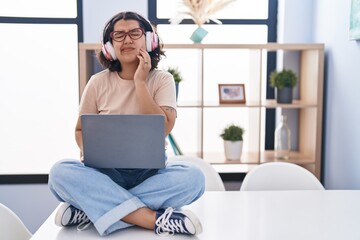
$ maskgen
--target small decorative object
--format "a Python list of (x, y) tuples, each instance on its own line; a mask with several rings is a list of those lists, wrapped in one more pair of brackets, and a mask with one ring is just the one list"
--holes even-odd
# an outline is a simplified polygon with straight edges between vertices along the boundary
[(192, 34), (190, 38), (194, 43), (201, 43), (201, 42), (205, 37), (208, 33), (205, 29), (200, 26), (198, 26), (198, 27)]
[(245, 91), (245, 87), (244, 84), (219, 84), (219, 100), (220, 104), (233, 103), (246, 103)]
[(187, 16), (191, 17), (194, 23), (198, 25), (198, 28), (195, 30), (190, 38), (194, 43), (200, 43), (207, 34), (208, 32), (201, 26), (206, 23), (210, 22), (210, 20), (218, 24), (223, 24), (220, 20), (212, 17), (215, 13), (222, 9), (227, 5), (236, 0), (182, 0), (183, 7), (181, 6), (179, 11), (175, 17), (169, 20), (171, 24), (177, 24), (181, 23), (183, 19)]
[(220, 135), (224, 141), (224, 144), (225, 156), (227, 160), (240, 160), (242, 152), (243, 140), (244, 129), (242, 127), (232, 124), (224, 129), (222, 133)]
[(179, 88), (179, 84), (183, 79), (183, 78), (178, 68), (176, 67), (168, 67), (166, 71), (167, 71), (171, 74), (172, 74), (173, 77), (175, 82), (176, 90), (176, 100), (178, 97)]
[(275, 130), (275, 158), (278, 159), (285, 159), (283, 160), (289, 159), (290, 155), (291, 145), (291, 133), (289, 128), (287, 124), (287, 118), (286, 114), (281, 116), (281, 121), (279, 125)]
[(297, 77), (295, 73), (291, 70), (287, 70), (285, 69), (279, 72), (275, 71), (271, 72), (270, 79), (270, 85), (275, 88), (276, 92), (276, 99), (278, 103), (292, 103), (293, 95), (293, 89), (296, 85), (297, 81)]

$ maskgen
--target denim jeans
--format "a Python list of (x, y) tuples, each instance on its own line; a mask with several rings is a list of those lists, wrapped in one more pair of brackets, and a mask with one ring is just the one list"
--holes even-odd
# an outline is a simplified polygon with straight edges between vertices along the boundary
[(133, 226), (120, 220), (130, 213), (140, 208), (145, 207), (155, 210), (171, 207), (178, 209), (195, 201), (203, 194), (205, 187), (205, 178), (200, 169), (190, 163), (183, 161), (179, 161), (168, 163), (166, 167), (162, 169), (99, 169), (88, 167), (78, 160), (65, 159), (56, 163), (51, 169), (49, 176), (49, 188), (59, 201), (67, 202), (73, 206), (85, 212), (88, 217), (94, 225), (100, 235), (107, 235), (114, 231)]

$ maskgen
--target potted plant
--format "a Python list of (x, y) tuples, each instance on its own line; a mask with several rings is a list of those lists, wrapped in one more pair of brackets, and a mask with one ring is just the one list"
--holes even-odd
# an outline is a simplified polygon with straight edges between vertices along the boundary
[(240, 160), (242, 152), (243, 138), (244, 130), (242, 127), (232, 124), (225, 128), (221, 134), (220, 135), (224, 141), (224, 144), (225, 156), (227, 160)]
[(277, 72), (279, 71), (273, 71), (270, 75), (270, 85), (275, 88), (276, 92), (276, 99), (278, 103), (292, 103), (293, 93), (293, 89), (296, 85), (297, 81), (297, 77), (295, 73), (291, 70), (284, 69), (284, 70)]
[(183, 78), (178, 68), (176, 67), (168, 67), (167, 70), (170, 74), (172, 74), (173, 77), (175, 82), (176, 90), (176, 98), (177, 100), (179, 89), (179, 84), (183, 79)]

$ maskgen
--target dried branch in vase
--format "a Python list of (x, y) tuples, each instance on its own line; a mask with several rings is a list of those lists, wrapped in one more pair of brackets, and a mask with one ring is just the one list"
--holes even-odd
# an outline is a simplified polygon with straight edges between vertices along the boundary
[(222, 24), (221, 21), (213, 17), (214, 14), (222, 9), (230, 3), (236, 0), (182, 0), (182, 4), (179, 11), (175, 17), (169, 20), (171, 24), (178, 24), (182, 22), (182, 20), (188, 16), (190, 16), (196, 25), (200, 26), (206, 23), (210, 22), (210, 20), (218, 24)]

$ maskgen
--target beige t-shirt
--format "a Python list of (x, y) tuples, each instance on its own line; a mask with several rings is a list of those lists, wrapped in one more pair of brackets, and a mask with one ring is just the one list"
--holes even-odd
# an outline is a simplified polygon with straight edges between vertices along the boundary
[[(135, 86), (134, 81), (121, 79), (117, 73), (118, 72), (112, 72), (108, 70), (104, 70), (92, 76), (86, 86), (82, 95), (79, 110), (79, 115), (86, 114), (141, 114), (138, 101), (135, 94)], [(146, 80), (146, 84), (151, 95), (156, 103), (160, 106), (169, 106), (176, 109), (175, 83), (171, 74), (165, 71), (157, 70), (150, 71)]]

